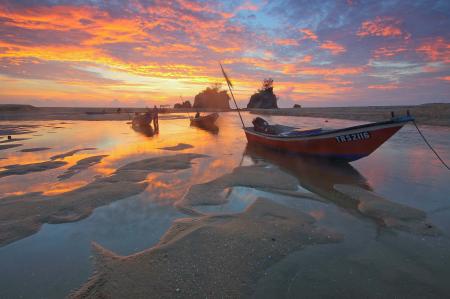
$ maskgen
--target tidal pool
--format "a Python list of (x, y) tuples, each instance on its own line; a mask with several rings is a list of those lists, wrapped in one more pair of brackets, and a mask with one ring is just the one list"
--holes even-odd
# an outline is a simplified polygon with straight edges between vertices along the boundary
[[(261, 164), (278, 169), (298, 180), (298, 190), (316, 195), (321, 200), (285, 195), (247, 186), (236, 186), (224, 189), (220, 195), (227, 199), (226, 204), (195, 207), (202, 214), (233, 214), (242, 212), (258, 198), (263, 197), (294, 210), (308, 214), (316, 220), (317, 226), (335, 231), (342, 235), (342, 240), (336, 243), (315, 245), (293, 250), (282, 258), (267, 264), (265, 274), (254, 278), (252, 290), (256, 298), (337, 297), (444, 297), (450, 293), (447, 281), (450, 276), (450, 174), (433, 156), (412, 126), (406, 126), (369, 157), (349, 164), (309, 159), (248, 147), (237, 116), (230, 113), (220, 113), (218, 134), (214, 134), (189, 126), (189, 120), (182, 116), (160, 120), (160, 133), (154, 136), (133, 130), (128, 122), (120, 121), (34, 121), (20, 122), (20, 126), (30, 125), (23, 134), (12, 136), (20, 140), (20, 147), (0, 149), (0, 172), (12, 165), (24, 165), (55, 161), (65, 162), (51, 167), (0, 177), (0, 209), (3, 200), (36, 192), (51, 196), (73, 191), (114, 173), (117, 169), (135, 161), (184, 153), (202, 154), (206, 157), (192, 160), (192, 165), (185, 169), (149, 172), (144, 181), (149, 184), (143, 192), (98, 207), (86, 218), (73, 222), (43, 225), (37, 232), (3, 245), (0, 249), (0, 298), (62, 298), (85, 283), (94, 271), (91, 246), (93, 241), (119, 255), (135, 254), (154, 246), (171, 226), (174, 220), (191, 216), (173, 206), (194, 185), (208, 182), (232, 172), (234, 168)], [(434, 236), (425, 235), (412, 229), (391, 228), (362, 213), (355, 202), (335, 189), (336, 184), (356, 186), (372, 191), (389, 201), (426, 212), (426, 220), (440, 232)], [(264, 117), (270, 122), (307, 127), (343, 127), (362, 123), (353, 121), (314, 118), (276, 117)], [(445, 160), (450, 162), (450, 128), (425, 126), (421, 129)], [(101, 159), (78, 170), (64, 180), (57, 179), (80, 160), (103, 155)], [(254, 115), (244, 114), (244, 119), (249, 125)], [(0, 122), (3, 126), (14, 127), (17, 122)], [(29, 148), (49, 148), (41, 151), (21, 151)]]

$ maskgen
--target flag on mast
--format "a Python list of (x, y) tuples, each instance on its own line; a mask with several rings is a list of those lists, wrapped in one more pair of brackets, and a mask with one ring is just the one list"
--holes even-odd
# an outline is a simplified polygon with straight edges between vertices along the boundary
[(233, 100), (236, 106), (237, 111), (241, 121), (243, 129), (245, 126), (241, 115), (240, 112), (239, 108), (233, 94), (232, 89), (233, 86), (227, 75), (224, 70), (223, 67), (219, 61), (219, 64), (221, 68), (223, 75), (225, 78), (230, 92)]
[(219, 63), (224, 77), (225, 77), (227, 83), (232, 89), (233, 87), (233, 86), (226, 73), (224, 70), (222, 65), (220, 64), (222, 63)]

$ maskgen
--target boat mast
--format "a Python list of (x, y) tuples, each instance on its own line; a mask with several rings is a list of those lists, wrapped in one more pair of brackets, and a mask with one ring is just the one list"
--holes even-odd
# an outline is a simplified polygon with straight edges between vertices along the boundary
[(245, 127), (242, 117), (240, 113), (240, 110), (234, 97), (234, 95), (231, 88), (232, 85), (230, 81), (223, 68), (223, 67), (219, 61), (219, 64), (221, 68), (223, 75), (226, 81), (233, 100), (237, 109), (242, 125), (242, 128), (246, 128)]

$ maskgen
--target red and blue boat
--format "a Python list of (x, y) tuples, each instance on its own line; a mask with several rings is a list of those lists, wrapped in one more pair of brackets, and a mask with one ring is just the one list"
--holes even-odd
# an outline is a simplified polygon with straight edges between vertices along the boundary
[(275, 150), (304, 155), (349, 161), (354, 161), (367, 156), (373, 152), (398, 131), (407, 123), (414, 120), (410, 115), (400, 117), (394, 117), (387, 121), (378, 122), (338, 129), (326, 129), (318, 128), (314, 129), (300, 130), (295, 128), (277, 125), (270, 126), (269, 130), (260, 130), (253, 127), (245, 127), (244, 129), (249, 145), (254, 145), (263, 146)]
[(408, 122), (413, 122), (414, 118), (410, 116), (409, 111), (407, 111), (407, 116), (395, 117), (393, 113), (391, 119), (387, 121), (378, 122), (338, 129), (326, 129), (320, 128), (301, 130), (296, 128), (278, 125), (269, 125), (265, 120), (258, 118), (253, 120), (254, 127), (245, 127), (240, 111), (232, 91), (232, 84), (220, 63), (221, 70), (226, 81), (233, 100), (235, 104), (249, 145), (252, 146), (263, 146), (275, 150), (308, 156), (312, 156), (337, 160), (343, 160), (349, 162), (357, 160), (367, 156), (373, 152), (398, 131)]

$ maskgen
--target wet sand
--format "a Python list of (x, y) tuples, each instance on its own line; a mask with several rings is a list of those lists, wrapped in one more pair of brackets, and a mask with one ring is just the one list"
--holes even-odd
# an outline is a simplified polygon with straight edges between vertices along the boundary
[(58, 176), (59, 181), (68, 179), (77, 174), (88, 168), (101, 162), (103, 158), (108, 157), (108, 155), (99, 155), (97, 156), (93, 156), (86, 158), (80, 160), (76, 162), (76, 164), (67, 169), (63, 174)]
[(56, 168), (61, 167), (67, 164), (67, 162), (61, 161), (46, 161), (42, 162), (27, 164), (22, 164), (6, 165), (2, 167), (6, 169), (0, 172), (0, 178), (2, 177), (16, 175), (25, 175), (34, 172), (42, 172), (47, 170)]
[(20, 150), (22, 152), (32, 152), (45, 151), (51, 149), (47, 147), (38, 147), (36, 148), (28, 148)]
[(181, 143), (177, 144), (179, 145), (173, 146), (169, 146), (161, 148), (158, 149), (160, 149), (172, 151), (178, 151), (193, 148), (193, 146), (189, 144)]
[[(0, 246), (2, 246), (35, 233), (39, 230), (43, 223), (61, 223), (77, 221), (90, 215), (93, 209), (130, 196), (141, 193), (149, 184), (145, 179), (149, 173), (189, 168), (193, 159), (204, 157), (203, 155), (193, 154), (180, 154), (173, 156), (166, 156), (133, 162), (117, 169), (112, 175), (98, 178), (85, 186), (58, 195), (48, 196), (38, 192), (0, 198)], [(8, 167), (6, 171), (0, 172), (0, 176), (23, 174), (33, 171), (42, 171), (51, 167), (59, 167), (67, 163), (63, 161), (50, 161), (41, 163), (26, 165), (15, 165)]]
[[(95, 271), (89, 280), (72, 284), (70, 288), (53, 296), (41, 295), (47, 298), (59, 298), (72, 288), (71, 298), (168, 297), (255, 297), (259, 298), (292, 297), (351, 296), (377, 298), (381, 289), (393, 296), (418, 294), (423, 297), (438, 297), (446, 293), (445, 282), (440, 281), (446, 276), (446, 254), (432, 251), (440, 246), (447, 248), (448, 223), (442, 195), (448, 186), (442, 182), (439, 166), (417, 158), (418, 145), (411, 148), (411, 132), (405, 127), (394, 140), (361, 163), (349, 164), (294, 158), (277, 152), (246, 148), (238, 119), (223, 115), (225, 120), (220, 133), (214, 136), (189, 128), (186, 119), (163, 120), (160, 135), (149, 137), (134, 132), (124, 122), (98, 123), (98, 135), (86, 136), (91, 124), (76, 124), (70, 129), (58, 131), (78, 137), (71, 146), (57, 148), (54, 144), (47, 144), (51, 134), (24, 142), (28, 148), (49, 147), (48, 151), (23, 153), (15, 149), (2, 151), (12, 162), (2, 160), (1, 183), (7, 184), (25, 178), (31, 182), (47, 176), (50, 185), (66, 180), (69, 191), (46, 195), (44, 184), (35, 192), (0, 197), (0, 247), (7, 248), (12, 245), (34, 248), (33, 239), (48, 227), (52, 229), (69, 224), (84, 223), (93, 212), (109, 207), (121, 200), (120, 210), (130, 218), (130, 229), (121, 236), (135, 235), (141, 228), (135, 222), (135, 215), (125, 209), (132, 196), (142, 195), (144, 201), (153, 196), (157, 205), (166, 205), (186, 218), (175, 221), (158, 243), (152, 243), (132, 252), (120, 253), (113, 247), (88, 236), (86, 240), (94, 242), (93, 249)], [(220, 211), (223, 207), (237, 202), (249, 207), (243, 212)], [(58, 275), (70, 270), (76, 260), (70, 261), (70, 250), (59, 253), (67, 263)], [(76, 181), (93, 168), (95, 175), (82, 182)], [(68, 241), (78, 243), (78, 235), (69, 235), (62, 229)], [(36, 252), (36, 259), (43, 259), (37, 266), (51, 264)], [(163, 218), (167, 215), (147, 214), (143, 218)], [(117, 221), (117, 212), (108, 211), (111, 221)], [(109, 236), (109, 222), (99, 224)], [(358, 242), (370, 244), (370, 248), (361, 251)], [(145, 232), (157, 230), (156, 226), (142, 232), (141, 239), (147, 239)], [(171, 155), (167, 151), (183, 151), (194, 152)], [(438, 149), (445, 153), (445, 142), (438, 144)], [(62, 237), (49, 233), (47, 241)], [(404, 165), (427, 171), (417, 173)], [(185, 136), (186, 143), (177, 143), (180, 136)], [(389, 245), (378, 242), (391, 237)], [(24, 127), (41, 130), (37, 124)], [(6, 294), (21, 294), (19, 288)], [(406, 196), (405, 189), (418, 191)], [(141, 210), (149, 205), (139, 204), (136, 209)], [(8, 130), (15, 130), (15, 124), (8, 124)], [(246, 123), (254, 116), (244, 115)], [(425, 203), (422, 199), (424, 195), (431, 199)], [(38, 271), (30, 266), (29, 271)], [(391, 278), (397, 283), (388, 283)], [(22, 130), (18, 123), (17, 132)]]
[(380, 224), (386, 227), (401, 230), (420, 235), (438, 236), (442, 233), (436, 227), (436, 226), (426, 221), (426, 212), (388, 200), (375, 193), (356, 186), (336, 184), (334, 188), (339, 192), (358, 202), (358, 210), (363, 214), (380, 222)]
[(103, 248), (99, 245), (94, 244), (95, 273), (85, 285), (70, 296), (72, 298), (141, 298), (145, 297), (166, 298), (225, 298), (248, 297), (255, 292), (255, 283), (264, 275), (264, 271), (292, 252), (308, 246), (337, 242), (342, 239), (341, 234), (315, 226), (315, 219), (304, 213), (292, 210), (266, 199), (260, 198), (242, 214), (210, 216), (176, 221), (156, 247), (137, 254), (125, 257), (119, 256)]
[(226, 190), (235, 187), (247, 187), (295, 197), (299, 197), (316, 200), (322, 200), (315, 194), (298, 191), (298, 181), (293, 177), (273, 167), (268, 167), (268, 165), (259, 165), (257, 166), (243, 166), (235, 168), (230, 174), (226, 174), (214, 180), (201, 184), (193, 185), (181, 200), (176, 202), (175, 206), (182, 211), (188, 214), (195, 215), (201, 215), (201, 213), (195, 210), (195, 206), (206, 205), (218, 205), (225, 204), (228, 200), (227, 196), (222, 195)]
[(22, 146), (22, 144), (0, 144), (0, 150), (3, 150), (16, 147)]

